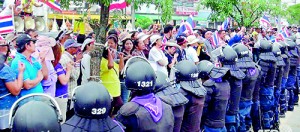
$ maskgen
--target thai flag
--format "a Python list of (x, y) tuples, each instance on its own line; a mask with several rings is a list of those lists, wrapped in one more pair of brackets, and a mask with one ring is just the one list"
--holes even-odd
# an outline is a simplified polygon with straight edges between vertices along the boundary
[(0, 16), (0, 34), (7, 34), (13, 32), (14, 32), (14, 23), (13, 19), (14, 20), (12, 15), (8, 15), (10, 16)]
[(225, 20), (222, 24), (220, 30), (227, 30), (230, 25), (231, 18), (227, 17), (229, 18), (225, 19)]
[(43, 2), (48, 6), (53, 9), (59, 12), (62, 12), (61, 6), (59, 1), (61, 0), (40, 0)]
[(185, 28), (184, 23), (183, 21), (180, 25), (180, 26), (177, 33), (176, 38), (181, 35), (183, 35), (186, 30), (186, 26)]
[(109, 10), (116, 10), (114, 9), (119, 10), (126, 8), (127, 4), (125, 0), (117, 0), (119, 1), (115, 1), (110, 4)]
[(279, 31), (278, 35), (279, 39), (283, 40), (289, 37), (289, 35), (286, 28), (284, 27)]
[(191, 15), (187, 18), (186, 22), (190, 24), (192, 28), (195, 28), (196, 25), (194, 20), (193, 19), (192, 15)]
[(213, 48), (216, 48), (219, 43), (218, 31), (216, 31), (213, 33), (212, 40), (212, 44)]
[(177, 37), (180, 35), (186, 34), (184, 35), (190, 34), (188, 35), (193, 35), (193, 29), (191, 25), (187, 22), (183, 22), (180, 24), (180, 28), (179, 26), (178, 32), (176, 36)]
[(271, 26), (271, 24), (269, 19), (270, 18), (265, 15), (263, 15), (263, 16), (260, 20), (260, 22), (267, 25), (267, 26)]
[(285, 27), (282, 27), (281, 31), (285, 33), (284, 34), (288, 37), (290, 36), (289, 32), (287, 28), (288, 27), (283, 26)]

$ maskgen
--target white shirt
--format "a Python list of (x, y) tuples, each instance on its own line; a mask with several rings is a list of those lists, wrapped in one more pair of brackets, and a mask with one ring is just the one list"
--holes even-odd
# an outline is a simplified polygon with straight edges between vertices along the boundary
[(158, 65), (158, 61), (162, 60), (166, 60), (166, 61), (168, 60), (166, 56), (165, 55), (162, 50), (155, 48), (157, 47), (152, 47), (149, 53), (149, 57), (148, 59), (150, 63), (154, 70), (155, 71), (160, 71), (166, 74), (167, 76), (168, 74), (167, 67), (165, 66), (161, 66), (159, 63)]
[(8, 7), (9, 5), (14, 4), (14, 0), (4, 0), (3, 7), (4, 8)]
[(191, 46), (189, 46), (186, 50), (186, 56), (187, 60), (189, 60), (195, 63), (198, 62), (199, 62), (199, 58), (198, 58), (196, 50)]
[(90, 63), (91, 57), (88, 53), (84, 53), (86, 54), (83, 54), (83, 57), (81, 61), (81, 68), (82, 76), (82, 80), (81, 84), (83, 84), (87, 83), (89, 78), (90, 78)]

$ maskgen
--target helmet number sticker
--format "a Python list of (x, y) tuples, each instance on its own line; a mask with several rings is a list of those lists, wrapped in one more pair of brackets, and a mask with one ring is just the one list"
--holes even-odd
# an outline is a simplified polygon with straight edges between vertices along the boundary
[(105, 114), (106, 110), (106, 108), (93, 108), (91, 113), (94, 115), (100, 115)]
[(153, 81), (138, 81), (137, 83), (139, 87), (149, 87), (153, 86)]
[(191, 78), (197, 78), (198, 77), (198, 73), (194, 73), (190, 74)]

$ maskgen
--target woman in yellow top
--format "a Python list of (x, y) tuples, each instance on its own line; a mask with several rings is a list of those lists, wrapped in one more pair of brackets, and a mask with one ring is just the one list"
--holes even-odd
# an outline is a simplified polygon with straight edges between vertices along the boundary
[[(123, 104), (121, 97), (121, 90), (119, 76), (119, 71), (123, 71), (122, 70), (124, 66), (124, 60), (123, 55), (121, 52), (119, 55), (119, 60), (120, 58), (119, 65), (116, 63), (115, 63), (113, 58), (115, 57), (115, 53), (113, 53), (114, 50), (109, 49), (111, 48), (105, 48), (103, 52), (103, 57), (101, 61), (101, 64), (100, 77), (104, 86), (105, 86), (108, 91), (113, 98), (112, 105), (113, 107), (111, 111), (111, 116), (115, 115), (119, 109), (120, 109)], [(118, 41), (114, 41), (115, 43)]]
[(35, 0), (22, 0), (22, 3), (23, 11), (21, 15), (28, 16), (32, 16), (33, 10), (32, 8), (33, 6), (38, 7), (42, 7), (43, 5), (44, 4), (40, 4), (40, 5), (35, 2)]

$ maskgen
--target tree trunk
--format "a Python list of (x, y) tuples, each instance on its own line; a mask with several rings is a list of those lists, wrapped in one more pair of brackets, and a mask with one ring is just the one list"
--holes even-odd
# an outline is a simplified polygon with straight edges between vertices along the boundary
[(101, 43), (101, 44), (105, 44), (106, 38), (106, 31), (107, 33), (106, 29), (108, 25), (109, 15), (109, 7), (104, 5), (103, 3), (100, 4), (101, 8), (100, 21), (100, 31), (99, 38), (97, 39), (101, 39), (97, 41)]
[(91, 57), (91, 64), (90, 62), (91, 68), (91, 74), (90, 72), (91, 77), (90, 80), (99, 82), (100, 80), (100, 68), (102, 56), (103, 51), (105, 42), (106, 40), (106, 29), (108, 24), (109, 14), (109, 7), (106, 6), (102, 3), (100, 3), (101, 9), (100, 19), (100, 23), (98, 24), (93, 25), (92, 27), (96, 35), (96, 42), (101, 44), (96, 44), (95, 46), (95, 50), (94, 50), (90, 53)]

